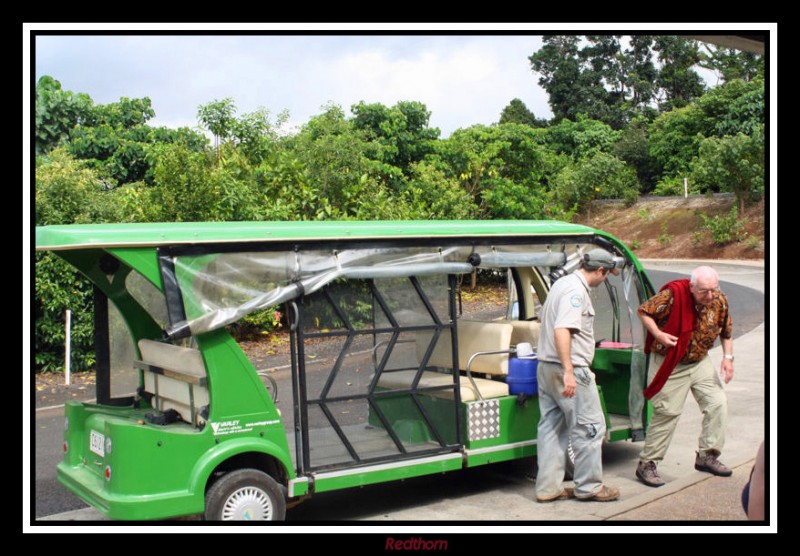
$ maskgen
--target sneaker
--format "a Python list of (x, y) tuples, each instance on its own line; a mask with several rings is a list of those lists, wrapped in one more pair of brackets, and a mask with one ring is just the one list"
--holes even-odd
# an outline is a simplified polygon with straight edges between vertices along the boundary
[(716, 455), (710, 452), (707, 452), (703, 455), (698, 451), (695, 462), (695, 468), (696, 470), (708, 472), (714, 475), (727, 477), (732, 475), (732, 470), (723, 464), (717, 459)]
[(578, 497), (579, 500), (584, 501), (595, 501), (606, 502), (616, 500), (620, 494), (618, 487), (603, 485), (599, 491), (587, 497)]
[(575, 497), (573, 488), (567, 486), (560, 494), (553, 497), (545, 498), (541, 498), (537, 496), (537, 501), (541, 503), (545, 503), (572, 498)]
[(636, 477), (640, 479), (645, 484), (652, 487), (659, 487), (664, 485), (665, 483), (660, 477), (657, 471), (656, 463), (652, 460), (646, 462), (640, 461), (636, 471)]

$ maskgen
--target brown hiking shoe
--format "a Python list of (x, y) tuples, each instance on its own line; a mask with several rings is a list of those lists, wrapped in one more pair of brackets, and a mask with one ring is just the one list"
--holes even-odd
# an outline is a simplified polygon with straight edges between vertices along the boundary
[(541, 503), (546, 503), (558, 500), (562, 500), (576, 497), (574, 494), (574, 489), (571, 487), (566, 487), (560, 494), (553, 497), (547, 498), (541, 498), (537, 497), (537, 501)]
[(584, 501), (598, 501), (602, 502), (613, 501), (619, 498), (620, 493), (618, 487), (603, 485), (599, 491), (587, 497), (577, 497), (577, 499)]
[(708, 452), (702, 455), (700, 452), (696, 452), (695, 470), (704, 471), (719, 476), (727, 477), (732, 475), (732, 470), (720, 462), (715, 454)]
[(640, 461), (636, 471), (636, 477), (640, 479), (645, 484), (652, 487), (659, 487), (664, 485), (665, 483), (660, 477), (657, 471), (656, 464), (654, 461), (648, 461), (646, 462)]

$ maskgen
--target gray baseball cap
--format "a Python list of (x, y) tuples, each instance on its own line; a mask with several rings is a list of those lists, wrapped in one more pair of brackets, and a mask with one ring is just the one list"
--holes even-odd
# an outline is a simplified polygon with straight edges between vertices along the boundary
[(613, 271), (611, 272), (616, 275), (620, 272), (615, 269), (615, 261), (613, 255), (604, 249), (598, 248), (594, 248), (583, 255), (583, 263), (586, 268), (593, 269), (603, 268)]

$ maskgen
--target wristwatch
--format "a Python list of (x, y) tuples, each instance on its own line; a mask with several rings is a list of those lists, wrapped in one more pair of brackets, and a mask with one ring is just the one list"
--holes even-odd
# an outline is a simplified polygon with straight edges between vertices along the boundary
[(734, 360), (734, 356), (731, 354), (724, 354), (724, 359), (727, 359), (731, 361), (732, 363)]

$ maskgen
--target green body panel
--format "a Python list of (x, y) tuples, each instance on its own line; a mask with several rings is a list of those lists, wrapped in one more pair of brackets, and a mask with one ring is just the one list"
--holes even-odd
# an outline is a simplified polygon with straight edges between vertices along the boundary
[[(283, 424), (271, 398), (252, 365), (233, 338), (223, 329), (195, 337), (206, 366), (209, 395), (213, 396), (207, 425), (201, 431), (183, 422), (162, 426), (146, 423), (146, 413), (153, 411), (143, 403), (141, 408), (68, 403), (65, 410), (70, 425), (64, 436), (69, 448), (58, 468), (58, 480), (76, 494), (114, 519), (155, 519), (203, 512), (206, 482), (216, 468), (230, 458), (251, 453), (263, 455), (277, 462), (275, 466), (284, 481), (295, 477)], [(156, 253), (153, 248), (123, 248), (119, 249), (79, 249), (59, 251), (59, 255), (81, 271), (116, 305), (125, 320), (135, 345), (142, 338), (159, 339), (163, 330), (125, 289), (125, 277), (134, 266), (161, 291), (162, 287)], [(102, 457), (88, 449), (91, 429), (112, 440), (112, 452)], [(99, 261), (110, 252), (122, 263), (111, 281), (100, 269)], [(221, 422), (239, 422), (238, 429), (227, 428), (215, 436), (213, 424)], [(106, 481), (104, 474), (106, 466), (111, 467), (111, 479)]]
[(376, 465), (361, 469), (357, 468), (335, 473), (322, 473), (314, 480), (314, 492), (317, 493), (411, 478), (426, 475), (462, 469), (463, 465), (461, 452), (455, 452), (451, 454), (397, 461), (390, 464)]
[(591, 370), (596, 374), (596, 382), (603, 385), (602, 390), (606, 408), (609, 413), (625, 415), (628, 413), (628, 403), (630, 383), (631, 350), (607, 349), (597, 348)]
[(152, 283), (158, 290), (163, 291), (160, 272), (157, 255), (155, 250), (151, 248), (111, 248), (108, 251), (128, 266), (135, 269)]
[(535, 440), (537, 436), (537, 425), (540, 415), (538, 400), (538, 396), (528, 396), (522, 405), (517, 404), (518, 397), (513, 395), (498, 398), (500, 406), (500, 436), (496, 438), (469, 441), (466, 430), (468, 426), (467, 419), (467, 409), (465, 403), (463, 420), (465, 431), (465, 446), (469, 449), (475, 449), (492, 447), (504, 444), (510, 444)]
[[(58, 480), (84, 500), (100, 509), (113, 519), (155, 519), (203, 512), (206, 483), (215, 469), (230, 458), (244, 454), (263, 454), (276, 459), (286, 472), (292, 471), (285, 435), (280, 420), (272, 424), (264, 424), (264, 412), (236, 416), (241, 423), (242, 432), (219, 435), (207, 424), (201, 431), (187, 424), (177, 423), (163, 426), (148, 423), (145, 418), (150, 409), (121, 408), (68, 402), (65, 412), (70, 424), (64, 436), (70, 448), (58, 468)], [(101, 456), (89, 449), (89, 440), (92, 429), (112, 441), (112, 450)], [(107, 465), (111, 470), (111, 479), (106, 481), (104, 474)]]
[[(427, 426), (418, 408), (409, 395), (378, 397), (376, 403), (391, 425), (401, 442), (414, 444), (435, 441), (435, 435)], [(438, 432), (445, 443), (452, 444), (456, 442), (455, 425), (455, 405), (453, 399), (420, 394), (418, 398), (426, 413), (435, 424)], [(369, 424), (375, 427), (384, 428), (376, 413), (371, 410), (368, 417)]]

